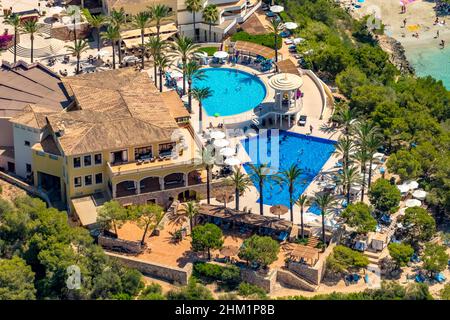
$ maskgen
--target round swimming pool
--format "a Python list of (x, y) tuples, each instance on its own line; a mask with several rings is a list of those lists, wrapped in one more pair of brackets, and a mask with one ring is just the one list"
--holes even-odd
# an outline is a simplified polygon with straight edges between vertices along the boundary
[(252, 109), (259, 105), (264, 99), (266, 95), (266, 89), (264, 84), (258, 77), (246, 72), (235, 69), (223, 68), (203, 68), (205, 76), (203, 80), (193, 80), (193, 88), (200, 88), (209, 87), (212, 92), (211, 96), (203, 101), (203, 108), (209, 116), (226, 116), (235, 115)]

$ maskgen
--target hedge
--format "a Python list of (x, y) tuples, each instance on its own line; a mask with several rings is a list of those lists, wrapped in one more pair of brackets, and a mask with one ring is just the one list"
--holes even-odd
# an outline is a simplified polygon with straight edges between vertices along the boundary
[[(262, 45), (274, 49), (274, 35), (273, 33), (260, 35), (251, 35), (243, 31), (240, 31), (232, 35), (232, 41), (245, 41), (254, 43)], [(282, 38), (279, 36), (277, 39), (277, 46), (279, 50), (282, 46)]]
[(230, 284), (236, 284), (240, 282), (240, 269), (235, 266), (222, 266), (215, 264), (203, 262), (198, 262), (194, 264), (194, 275), (202, 277), (212, 280), (217, 281), (221, 281)]

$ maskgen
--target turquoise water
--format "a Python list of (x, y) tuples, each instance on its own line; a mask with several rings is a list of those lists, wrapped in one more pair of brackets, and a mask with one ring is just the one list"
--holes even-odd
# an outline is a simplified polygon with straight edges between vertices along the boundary
[[(305, 190), (320, 171), (335, 149), (335, 141), (284, 131), (279, 131), (279, 167), (278, 172), (288, 169), (292, 164), (296, 163), (303, 172), (295, 186), (294, 191), (294, 199), (297, 199)], [(288, 186), (279, 184), (279, 183), (270, 179), (265, 183), (263, 192), (265, 204), (272, 205), (281, 204), (289, 206), (289, 199)], [(276, 159), (272, 153), (272, 147), (270, 139), (273, 134), (269, 131), (268, 137), (257, 136), (241, 141), (255, 166), (260, 164), (260, 158), (265, 157), (260, 155), (259, 150), (264, 143), (267, 147), (267, 152), (269, 158)], [(251, 144), (250, 140), (257, 140), (258, 144), (258, 152), (251, 152), (249, 149)], [(244, 166), (247, 173), (251, 172), (248, 162)], [(258, 188), (258, 181), (252, 177), (254, 186)], [(269, 166), (276, 165), (267, 160)]]
[(407, 58), (415, 69), (418, 76), (425, 76), (429, 75), (433, 77), (438, 80), (442, 80), (446, 88), (450, 91), (450, 44), (447, 44), (445, 49), (440, 49), (436, 46), (437, 47), (425, 48), (416, 48), (412, 49), (407, 52)]
[(266, 90), (265, 86), (260, 79), (246, 72), (234, 69), (222, 68), (209, 68), (204, 70), (206, 77), (202, 80), (194, 80), (193, 87), (196, 88), (209, 87), (212, 91), (211, 97), (204, 100), (203, 107), (209, 116), (213, 116), (217, 113), (221, 116), (228, 116), (238, 114), (252, 109), (259, 105), (264, 99), (266, 95)]

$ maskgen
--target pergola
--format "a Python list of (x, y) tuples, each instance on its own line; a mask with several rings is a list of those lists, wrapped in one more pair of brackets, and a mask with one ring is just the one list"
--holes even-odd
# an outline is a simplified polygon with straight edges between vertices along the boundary
[(319, 258), (320, 252), (318, 249), (307, 246), (301, 245), (297, 245), (294, 249), (290, 254), (290, 257), (297, 260), (302, 260), (308, 263), (312, 266), (314, 266), (318, 260)]
[(301, 76), (301, 75), (297, 67), (292, 60), (288, 59), (284, 60), (276, 62), (276, 64), (280, 73), (287, 73), (296, 75)]
[(275, 56), (275, 51), (271, 48), (254, 43), (245, 41), (236, 41), (236, 42), (233, 49), (244, 52), (247, 52), (253, 55), (259, 55), (265, 58), (266, 59), (273, 59)]
[[(284, 114), (283, 109), (283, 105), (286, 104), (287, 106), (287, 112), (292, 107), (296, 108), (298, 100), (300, 97), (300, 93), (298, 89), (303, 85), (303, 81), (301, 77), (297, 75), (289, 73), (280, 73), (271, 77), (269, 81), (269, 86), (275, 90), (275, 108), (279, 110), (280, 118), (280, 124)], [(288, 124), (290, 127), (290, 116), (288, 119)]]

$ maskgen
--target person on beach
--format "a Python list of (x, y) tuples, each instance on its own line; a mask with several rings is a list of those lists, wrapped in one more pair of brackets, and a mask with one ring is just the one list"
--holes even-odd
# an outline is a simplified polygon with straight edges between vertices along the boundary
[(311, 124), (309, 128), (310, 129), (310, 133), (311, 135), (313, 131), (313, 127)]
[(403, 21), (403, 28), (405, 28), (407, 21), (406, 17)]
[(441, 45), (441, 49), (445, 48), (445, 41), (443, 40), (441, 40), (440, 47)]
[(439, 30), (437, 30), (436, 37), (434, 38), (439, 38)]

